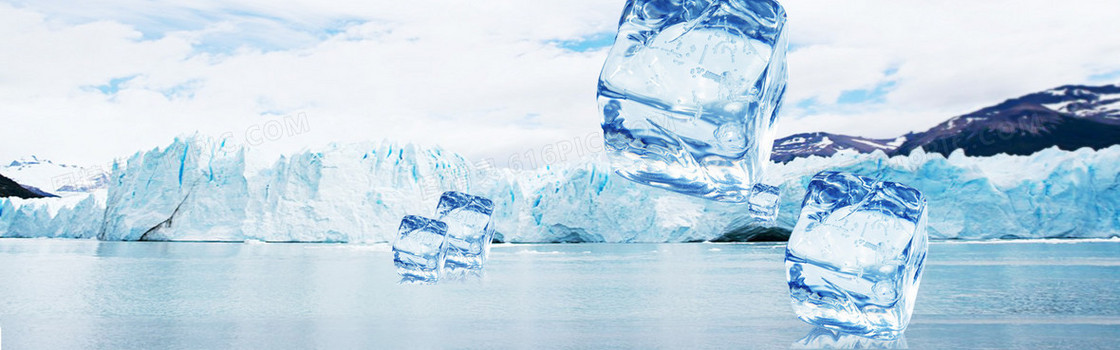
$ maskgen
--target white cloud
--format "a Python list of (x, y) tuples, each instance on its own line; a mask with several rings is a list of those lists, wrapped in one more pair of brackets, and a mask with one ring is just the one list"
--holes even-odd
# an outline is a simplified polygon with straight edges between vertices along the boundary
[[(1089, 81), (1092, 75), (1120, 70), (1120, 24), (1115, 14), (1120, 13), (1120, 3), (1103, 1), (948, 1), (926, 2), (900, 1), (784, 1), (791, 19), (791, 40), (804, 46), (790, 54), (791, 81), (789, 107), (811, 97), (822, 103), (811, 110), (788, 109), (783, 118), (782, 133), (823, 130), (877, 137), (892, 137), (908, 131), (921, 131), (952, 116), (970, 112), (1012, 97), (1067, 84), (1100, 83)], [(844, 91), (858, 90), (890, 82), (894, 83), (882, 103), (869, 102), (854, 106), (830, 105)], [(898, 69), (891, 77), (884, 74), (890, 67)]]
[(844, 91), (872, 89), (887, 79), (885, 72), (893, 67), (889, 56), (873, 48), (860, 48), (822, 45), (815, 45), (799, 49), (789, 57), (791, 87), (786, 97), (788, 102), (795, 102), (807, 99), (815, 99), (818, 103), (834, 104)]
[[(125, 2), (108, 5), (122, 12), (100, 11), (107, 19), (86, 19), (81, 9), (48, 7), (56, 15), (44, 15), (31, 5), (26, 8), (0, 7), (0, 21), (9, 24), (1, 33), (0, 46), (21, 48), (0, 64), (12, 68), (0, 74), (1, 112), (8, 126), (0, 131), (0, 159), (34, 153), (66, 161), (100, 160), (167, 143), (173, 136), (198, 130), (213, 136), (228, 132), (238, 134), (279, 114), (302, 112), (308, 116), (311, 132), (267, 144), (262, 148), (288, 151), (325, 142), (391, 139), (441, 145), (468, 155), (498, 157), (597, 128), (598, 120), (594, 98), (595, 80), (605, 52), (576, 53), (557, 48), (549, 41), (576, 38), (608, 29), (621, 5), (601, 6), (605, 11), (588, 11), (596, 1), (560, 4), (511, 1), (485, 3), (456, 1), (396, 3), (349, 9), (290, 4), (285, 8), (269, 8), (250, 3), (232, 7), (203, 4), (202, 12), (213, 11), (214, 23), (185, 23), (180, 26), (200, 29), (156, 28), (167, 31), (154, 35), (128, 9), (141, 8), (152, 13), (180, 13), (188, 19), (193, 12), (168, 4), (162, 11)], [(233, 48), (221, 41), (222, 51), (208, 52), (215, 37), (234, 36), (225, 41), (259, 42), (269, 33), (239, 31), (246, 28), (271, 28), (276, 22), (259, 23), (261, 19), (322, 25), (346, 18), (346, 24), (313, 45), (265, 42), (266, 48), (288, 45), (286, 49)], [(96, 88), (123, 77), (120, 90), (110, 97)], [(250, 18), (230, 17), (228, 11), (251, 12)], [(282, 36), (290, 33), (280, 30), (272, 34)]]
[[(194, 132), (243, 135), (246, 129), (288, 113), (306, 113), (311, 131), (260, 146), (263, 152), (291, 151), (328, 142), (390, 139), (440, 145), (473, 157), (508, 157), (536, 147), (588, 135), (599, 128), (594, 86), (606, 51), (570, 52), (551, 43), (614, 30), (623, 1), (576, 0), (559, 2), (466, 0), (352, 3), (340, 1), (241, 2), (196, 1), (186, 2), (120, 0), (88, 5), (57, 1), (17, 2), (0, 8), (0, 115), (0, 160), (33, 154), (69, 162), (98, 162), (167, 143), (175, 135)], [(795, 50), (790, 56), (791, 83), (780, 133), (824, 130), (884, 138), (924, 128), (949, 117), (1018, 95), (1063, 84), (1089, 82), (1089, 77), (1120, 70), (1120, 23), (1113, 18), (1120, 8), (1111, 2), (1072, 1), (1058, 4), (1047, 1), (929, 2), (786, 0)], [(845, 91), (872, 89), (893, 83), (881, 100), (852, 104), (836, 104)], [(104, 94), (111, 80), (119, 82), (116, 94)], [(818, 102), (810, 109), (795, 108), (807, 100)]]

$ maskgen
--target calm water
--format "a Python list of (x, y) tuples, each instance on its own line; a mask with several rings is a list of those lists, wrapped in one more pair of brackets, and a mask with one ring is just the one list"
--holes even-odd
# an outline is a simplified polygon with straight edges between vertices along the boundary
[[(39, 349), (404, 348), (788, 348), (813, 330), (795, 318), (789, 306), (782, 262), (784, 245), (736, 244), (663, 244), (501, 245), (494, 249), (486, 281), (432, 286), (397, 285), (391, 257), (386, 246), (291, 244), (153, 243), (0, 239), (0, 324), (3, 349)], [(912, 324), (904, 339), (911, 348), (1114, 348), (1120, 339), (1120, 241), (1069, 243), (932, 244)]]

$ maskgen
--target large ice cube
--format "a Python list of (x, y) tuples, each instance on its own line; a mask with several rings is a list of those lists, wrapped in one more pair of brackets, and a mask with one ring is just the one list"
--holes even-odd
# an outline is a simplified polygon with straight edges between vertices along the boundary
[(926, 198), (917, 190), (895, 182), (879, 182), (867, 177), (837, 172), (821, 172), (810, 181), (798, 221), (790, 237), (785, 258), (792, 305), (798, 317), (809, 323), (847, 333), (883, 339), (894, 339), (904, 331), (911, 317), (927, 251), (926, 214)]
[(438, 281), (444, 263), (446, 248), (448, 225), (440, 221), (412, 215), (408, 215), (403, 218), (400, 225), (398, 235), (393, 245), (394, 261), (402, 282), (433, 283)]
[(786, 16), (783, 8), (773, 0), (628, 0), (624, 10), (616, 39), (602, 70), (598, 90), (598, 101), (604, 117), (602, 125), (607, 150), (617, 174), (636, 182), (711, 199), (733, 202), (747, 201), (751, 187), (761, 179), (763, 168), (769, 161), (776, 120), (786, 85)]
[(459, 192), (450, 191), (443, 194), (437, 207), (437, 217), (442, 221), (448, 224), (448, 243), (445, 270), (449, 275), (454, 276), (470, 273), (480, 273), (489, 253), (493, 233), (489, 225), (494, 206), (492, 200)]

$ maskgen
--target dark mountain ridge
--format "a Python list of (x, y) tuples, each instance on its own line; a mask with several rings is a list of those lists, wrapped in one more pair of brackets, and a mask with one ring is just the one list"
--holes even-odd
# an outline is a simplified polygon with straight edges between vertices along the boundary
[(830, 156), (844, 149), (864, 153), (880, 150), (889, 155), (905, 155), (918, 148), (947, 156), (958, 149), (971, 156), (989, 156), (997, 154), (1027, 155), (1053, 146), (1065, 150), (1074, 150), (1085, 147), (1099, 149), (1120, 144), (1120, 85), (1086, 86), (1069, 85), (1016, 98), (967, 114), (952, 118), (923, 132), (907, 134), (894, 139), (873, 139), (826, 133), (812, 133), (792, 135), (775, 141), (772, 161), (784, 163), (795, 158), (813, 156)]
[(57, 197), (33, 187), (25, 187), (2, 175), (0, 175), (0, 198), (7, 197), (15, 197), (27, 199), (32, 198)]

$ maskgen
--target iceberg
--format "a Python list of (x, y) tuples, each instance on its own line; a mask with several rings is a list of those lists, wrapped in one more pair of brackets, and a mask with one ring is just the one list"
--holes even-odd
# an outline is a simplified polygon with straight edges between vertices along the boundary
[[(477, 167), (461, 156), (441, 149), (389, 142), (336, 145), (289, 155), (257, 167), (245, 165), (250, 155), (240, 147), (193, 136), (179, 138), (166, 147), (141, 152), (113, 166), (107, 190), (61, 198), (32, 199), (0, 198), (0, 237), (56, 237), (113, 240), (178, 240), (320, 242), (390, 242), (396, 234), (400, 218), (408, 214), (430, 212), (444, 191), (464, 191), (494, 200), (492, 222), (496, 239), (506, 242), (683, 242), (712, 240), (759, 224), (746, 204), (718, 202), (641, 185), (617, 176), (606, 162), (593, 161), (525, 170)], [(928, 196), (928, 235), (934, 239), (1050, 238), (1106, 238), (1120, 235), (1120, 145), (1100, 150), (1061, 151), (1053, 147), (1028, 156), (967, 157), (958, 152), (947, 157), (918, 150), (904, 156), (889, 157), (880, 152), (865, 154), (842, 152), (830, 157), (799, 158), (785, 164), (770, 164), (762, 182), (780, 187), (780, 208), (773, 227), (787, 235), (797, 221), (805, 189), (813, 175), (824, 170), (849, 172), (910, 185)]]

